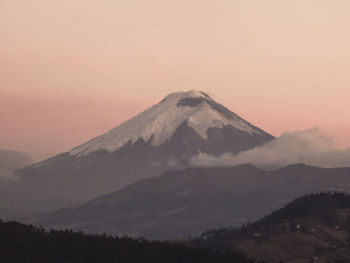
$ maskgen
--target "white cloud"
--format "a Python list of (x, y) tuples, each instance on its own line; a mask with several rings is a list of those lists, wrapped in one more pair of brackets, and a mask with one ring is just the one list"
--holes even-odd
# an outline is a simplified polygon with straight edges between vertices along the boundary
[(333, 138), (325, 136), (318, 128), (314, 128), (303, 131), (289, 132), (285, 132), (279, 137), (274, 140), (263, 145), (241, 153), (237, 155), (225, 154), (218, 158), (202, 154), (193, 158), (190, 162), (192, 166), (233, 166), (245, 163), (250, 163), (258, 167), (268, 169), (274, 169), (283, 167), (290, 164), (303, 163), (310, 165), (328, 168), (335, 167), (350, 166), (350, 148), (343, 150), (336, 150)]

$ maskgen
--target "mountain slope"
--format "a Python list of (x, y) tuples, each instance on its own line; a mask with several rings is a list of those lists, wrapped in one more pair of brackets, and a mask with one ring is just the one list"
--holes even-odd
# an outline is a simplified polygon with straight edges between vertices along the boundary
[(75, 148), (71, 152), (61, 154), (32, 166), (17, 171), (16, 175), (21, 178), (20, 182), (0, 190), (0, 205), (13, 204), (14, 208), (21, 209), (26, 208), (48, 210), (77, 204), (119, 189), (140, 179), (158, 176), (166, 170), (186, 167), (188, 160), (201, 152), (214, 156), (219, 156), (224, 153), (230, 152), (234, 154), (255, 147), (273, 139), (273, 137), (244, 120), (237, 115), (218, 103), (202, 92), (191, 91), (171, 94), (167, 96), (159, 103), (137, 116), (113, 129), (109, 132)]
[(344, 188), (344, 185), (350, 185), (350, 168), (326, 169), (301, 165), (295, 165), (271, 172), (260, 170), (250, 165), (242, 165), (237, 167), (227, 168), (193, 168), (180, 171), (167, 172), (162, 176), (139, 181), (120, 190), (93, 200), (82, 205), (51, 212), (32, 219), (29, 222), (56, 228), (70, 228), (95, 233), (127, 234), (131, 236), (141, 236), (158, 239), (181, 238), (198, 235), (207, 229), (228, 226), (239, 226), (251, 219), (256, 219), (278, 208), (297, 197), (312, 192), (328, 189)]
[(194, 240), (192, 245), (202, 247), (209, 247), (221, 250), (233, 248), (242, 250), (249, 255), (268, 262), (294, 262), (298, 263), (307, 262), (349, 262), (350, 258), (350, 245), (349, 241), (350, 233), (350, 196), (340, 193), (321, 192), (323, 193), (312, 194), (299, 198), (290, 203), (284, 207), (275, 211), (271, 214), (255, 222), (237, 229), (231, 228), (224, 228), (211, 230), (202, 234), (201, 238)]
[[(190, 91), (184, 93), (180, 92), (171, 94), (165, 97), (160, 103), (153, 106), (142, 113), (113, 129), (107, 133), (92, 140), (72, 150), (70, 154), (79, 156), (86, 155), (92, 152), (100, 150), (104, 150), (108, 152), (114, 152), (130, 142), (131, 145), (140, 140), (146, 142), (150, 142), (150, 145), (159, 147), (167, 141), (170, 141), (177, 129), (186, 123), (186, 126), (192, 130), (205, 141), (208, 140), (208, 129), (222, 129), (225, 127), (229, 127), (234, 130), (254, 136), (264, 142), (269, 136), (265, 133), (216, 102), (203, 92)], [(227, 151), (233, 152), (243, 150), (236, 146)], [(211, 152), (205, 149), (199, 149), (209, 153)]]

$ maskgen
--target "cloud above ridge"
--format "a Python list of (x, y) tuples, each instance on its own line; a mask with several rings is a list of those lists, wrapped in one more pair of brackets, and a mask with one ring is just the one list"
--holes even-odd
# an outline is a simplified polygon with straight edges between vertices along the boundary
[(317, 128), (313, 128), (303, 131), (285, 132), (279, 137), (272, 141), (265, 144), (235, 155), (229, 154), (225, 154), (217, 158), (205, 154), (201, 154), (193, 158), (190, 163), (191, 166), (233, 166), (246, 163), (250, 163), (258, 167), (265, 169), (277, 169), (292, 164), (300, 163), (327, 168), (350, 166), (350, 148), (343, 150), (336, 149), (335, 144), (332, 138), (325, 135)]

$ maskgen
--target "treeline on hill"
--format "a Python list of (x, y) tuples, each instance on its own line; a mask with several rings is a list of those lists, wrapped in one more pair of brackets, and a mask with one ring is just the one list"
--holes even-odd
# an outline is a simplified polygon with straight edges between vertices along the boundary
[(257, 262), (253, 259), (249, 259), (241, 253), (234, 253), (229, 251), (223, 252), (216, 252), (210, 249), (198, 248), (193, 248), (172, 242), (149, 241), (142, 239), (133, 239), (126, 237), (115, 237), (104, 235), (90, 235), (79, 232), (74, 232), (69, 230), (63, 231), (46, 231), (42, 228), (15, 222), (6, 222), (0, 221), (0, 262), (9, 263), (74, 263), (83, 263), (96, 262), (103, 263), (116, 262), (121, 263), (125, 262), (130, 263), (150, 262), (155, 263), (159, 262), (176, 263), (196, 262), (201, 263), (211, 262), (220, 263), (236, 262), (240, 263), (252, 263)]
[[(280, 230), (278, 225), (288, 220), (289, 231), (295, 231), (300, 226), (299, 222), (306, 218), (316, 220), (330, 226), (337, 224), (337, 210), (342, 209), (350, 209), (350, 195), (338, 192), (321, 192), (306, 195), (296, 199), (281, 209), (277, 210), (257, 221), (252, 223), (248, 222), (248, 223), (239, 228), (222, 228), (210, 230), (203, 233), (200, 238), (194, 239), (192, 243), (200, 247), (210, 247), (221, 251), (232, 248), (232, 240), (237, 239), (252, 238), (253, 233), (264, 233), (264, 237), (272, 235)], [(348, 217), (345, 227), (348, 233), (349, 246), (350, 248), (350, 218)], [(307, 229), (300, 229), (303, 231), (307, 231)]]

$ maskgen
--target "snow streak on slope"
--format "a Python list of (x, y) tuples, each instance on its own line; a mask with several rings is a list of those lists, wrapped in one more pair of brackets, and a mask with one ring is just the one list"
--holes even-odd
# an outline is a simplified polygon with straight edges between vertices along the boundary
[[(171, 138), (178, 127), (186, 121), (188, 126), (192, 128), (201, 136), (207, 140), (207, 130), (210, 128), (222, 128), (225, 126), (231, 126), (235, 128), (251, 134), (260, 134), (259, 130), (222, 106), (218, 104), (203, 92), (193, 91), (188, 92), (179, 92), (170, 94), (164, 98), (161, 102), (153, 106), (140, 114), (116, 127), (105, 134), (95, 138), (84, 144), (73, 149), (70, 153), (71, 155), (82, 156), (98, 150), (105, 150), (109, 152), (114, 152), (130, 141), (132, 144), (141, 138), (146, 142), (152, 139), (151, 144), (158, 147)], [(187, 100), (192, 100), (192, 104), (180, 103)], [(216, 108), (224, 109), (225, 113), (229, 112), (229, 114), (225, 114)]]

